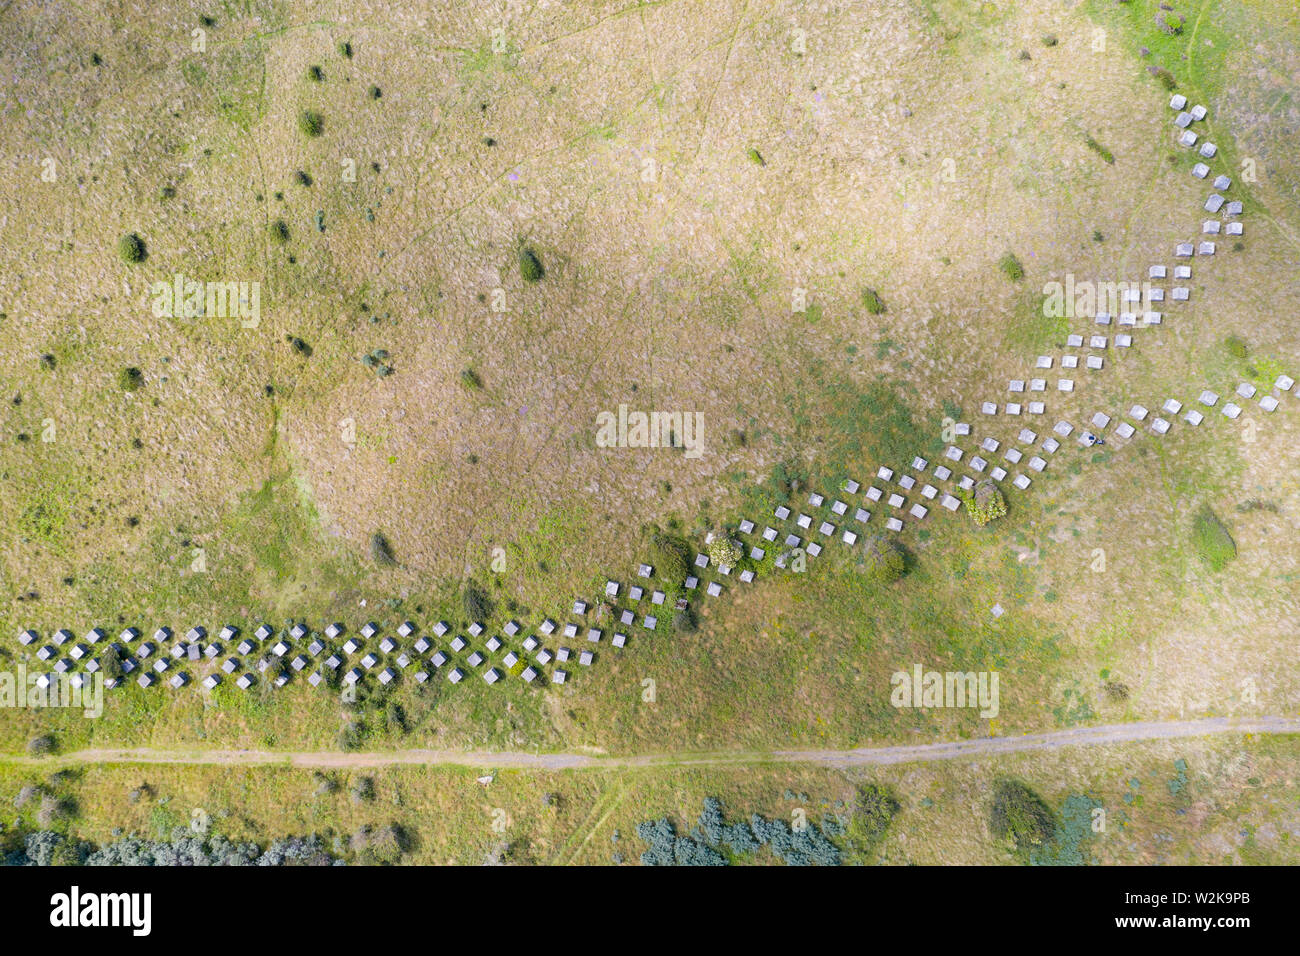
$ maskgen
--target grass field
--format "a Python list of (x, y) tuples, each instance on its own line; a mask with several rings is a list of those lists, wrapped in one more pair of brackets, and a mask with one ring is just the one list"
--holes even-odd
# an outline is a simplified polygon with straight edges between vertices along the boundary
[[(674, 0), (530, 7), (424, 4), (389, 10), (251, 2), (218, 8), (10, 5), (0, 15), (0, 63), (13, 78), (0, 99), (8, 172), (0, 189), (0, 666), (40, 667), (18, 631), (261, 623), (468, 623), (464, 592), (481, 589), (497, 626), (513, 617), (528, 628), (632, 574), (660, 529), (694, 541), (800, 494), (943, 451), (945, 423), (964, 421), (1089, 319), (1045, 319), (1040, 291), (1049, 280), (1137, 279), (1199, 229), (1204, 190), (1175, 141), (1160, 70), (1198, 103), (1245, 207), (1246, 237), (1195, 271), (1192, 300), (1074, 395), (1053, 395), (1052, 421), (1273, 380), (1300, 367), (1300, 151), (1300, 12), (1270, 0), (1041, 3), (881, 0), (841, 7)], [(600, 753), (855, 746), (1208, 715), (1294, 714), (1300, 686), (1290, 646), (1300, 592), (1298, 418), (1283, 410), (1119, 448), (1065, 449), (1025, 495), (1008, 489), (1009, 515), (983, 528), (938, 510), (903, 533), (907, 576), (881, 585), (842, 551), (700, 606), (698, 629), (638, 635), (562, 685), (402, 683), (353, 705), (298, 679), (284, 688), (111, 690), (101, 719), (54, 711), (0, 710), (0, 752), (17, 753), (45, 733), (65, 752), (88, 746), (579, 749)], [(603, 861), (609, 837), (577, 836), (599, 809), (631, 835), (630, 809), (651, 803), (684, 816), (709, 793), (776, 814), (781, 777), (615, 774), (579, 776), (562, 812), (530, 806), (551, 783), (509, 782), (540, 859)], [(943, 671), (999, 671), (1002, 703), (992, 723), (970, 710), (892, 708), (889, 675), (917, 664)], [(599, 445), (597, 417), (620, 408), (697, 413), (704, 452)], [(159, 316), (154, 286), (180, 275), (202, 282), (260, 283), (258, 316)], [(883, 859), (922, 861), (924, 839), (967, 861), (999, 859), (987, 845), (931, 832), (907, 803), (907, 848), (887, 843)], [(455, 773), (393, 771), (392, 792), (432, 809), (474, 786)], [(1183, 832), (1166, 858), (1278, 859), (1286, 843), (1208, 845)], [(312, 819), (249, 818), (261, 834), (316, 825), (349, 833), (370, 810), (327, 805)], [(468, 861), (489, 852), (457, 823), (412, 858)], [(857, 781), (815, 773), (787, 783), (843, 800)], [(294, 773), (246, 770), (232, 786), (302, 788)], [(78, 787), (125, 787), (132, 768), (86, 770)], [(214, 783), (208, 772), (174, 772), (177, 800)], [(1236, 550), (1228, 560), (1197, 520), (1209, 508)], [(1047, 783), (1064, 770), (1024, 758), (1014, 772)], [(85, 826), (143, 827), (144, 805)], [(1266, 748), (1282, 794), (1294, 749)], [(950, 768), (916, 772), (947, 795), (959, 788)], [(1141, 841), (1105, 861), (1149, 861), (1159, 854)], [(1243, 813), (1248, 789), (1234, 779), (1221, 805)]]
[[(723, 769), (664, 766), (632, 770), (488, 771), (423, 768), (317, 772), (284, 768), (85, 766), (39, 771), (11, 764), (0, 765), (0, 798), (17, 803), (16, 819), (36, 824), (44, 796), (61, 802), (52, 828), (100, 844), (129, 835), (166, 840), (174, 829), (260, 842), (283, 835), (320, 832), (342, 857), (353, 859), (348, 839), (363, 828), (399, 827), (409, 836), (405, 863), (635, 863), (647, 846), (636, 834), (637, 823), (667, 816), (681, 833), (690, 833), (706, 797), (720, 798), (728, 821), (756, 813), (793, 824), (801, 816), (814, 826), (830, 815), (845, 819), (847, 833), (837, 840), (846, 863), (905, 864), (1014, 864), (1024, 858), (989, 829), (991, 797), (998, 780), (1020, 780), (1043, 798), (1063, 832), (1054, 854), (1079, 853), (1079, 862), (1107, 864), (1276, 864), (1293, 862), (1300, 825), (1296, 810), (1295, 740), (1226, 738), (1098, 748), (983, 761), (909, 765), (860, 771), (835, 771), (776, 764)], [(855, 812), (864, 788), (881, 787), (899, 806), (881, 839), (867, 839)], [(1070, 801), (1088, 804), (1083, 834), (1071, 820)], [(778, 863), (768, 850), (740, 857), (738, 863)]]

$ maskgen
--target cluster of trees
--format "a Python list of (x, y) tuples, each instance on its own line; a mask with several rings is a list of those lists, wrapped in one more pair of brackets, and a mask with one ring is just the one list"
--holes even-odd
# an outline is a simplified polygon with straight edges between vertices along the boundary
[(4, 865), (166, 866), (241, 866), (330, 865), (343, 862), (330, 852), (317, 835), (287, 837), (273, 841), (265, 849), (253, 842), (236, 843), (220, 835), (200, 836), (179, 827), (170, 841), (153, 841), (127, 837), (99, 846), (49, 829), (28, 833), (21, 845), (4, 857)]
[(845, 823), (833, 816), (824, 817), (820, 826), (810, 823), (795, 829), (783, 820), (770, 820), (755, 812), (748, 821), (726, 822), (720, 799), (706, 798), (696, 825), (689, 834), (678, 834), (672, 821), (666, 818), (643, 822), (637, 826), (637, 834), (649, 847), (640, 857), (641, 864), (651, 866), (727, 866), (732, 858), (753, 853), (766, 846), (788, 865), (840, 865), (842, 853), (830, 837), (845, 835)]
[(995, 783), (989, 823), (992, 834), (1007, 843), (1015, 855), (1023, 862), (1038, 866), (1084, 865), (1092, 861), (1089, 842), (1094, 838), (1094, 822), (1102, 803), (1094, 797), (1084, 794), (1070, 794), (1064, 801), (1058, 814), (1035, 791), (1021, 781), (1003, 778)]

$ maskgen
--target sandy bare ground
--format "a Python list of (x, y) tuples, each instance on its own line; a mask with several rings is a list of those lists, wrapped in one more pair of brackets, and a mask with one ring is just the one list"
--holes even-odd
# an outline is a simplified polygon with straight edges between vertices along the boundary
[(741, 751), (605, 756), (572, 752), (550, 753), (421, 750), (415, 749), (386, 752), (278, 752), (247, 750), (186, 751), (145, 748), (85, 750), (47, 757), (10, 757), (4, 759), (21, 764), (154, 763), (168, 764), (283, 765), (300, 768), (354, 768), (405, 765), (442, 765), (492, 769), (499, 768), (549, 770), (611, 768), (754, 765), (768, 763), (808, 763), (834, 767), (895, 764), (957, 759), (975, 759), (1009, 753), (1228, 734), (1300, 734), (1300, 718), (1268, 716), (1250, 719), (1214, 718), (1158, 722), (1141, 722), (1070, 729), (1011, 737), (996, 737), (926, 744), (840, 750)]

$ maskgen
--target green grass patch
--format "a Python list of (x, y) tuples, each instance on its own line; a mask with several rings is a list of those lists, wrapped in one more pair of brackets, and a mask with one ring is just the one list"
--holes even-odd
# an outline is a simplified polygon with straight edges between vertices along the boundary
[(1199, 557), (1214, 572), (1220, 571), (1237, 556), (1236, 544), (1227, 528), (1207, 504), (1195, 516), (1192, 529), (1192, 544)]
[(1020, 261), (1014, 253), (1008, 252), (999, 260), (998, 265), (999, 270), (1009, 279), (1013, 281), (1019, 281), (1023, 278), (1025, 274), (1023, 266)]

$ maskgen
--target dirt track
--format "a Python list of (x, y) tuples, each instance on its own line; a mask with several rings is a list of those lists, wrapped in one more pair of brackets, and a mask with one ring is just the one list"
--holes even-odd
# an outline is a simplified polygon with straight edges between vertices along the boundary
[(979, 758), (1007, 753), (1054, 750), (1066, 747), (1114, 744), (1226, 734), (1300, 734), (1300, 718), (1271, 716), (1247, 719), (1211, 718), (1162, 722), (1142, 722), (1071, 729), (1017, 736), (845, 750), (737, 751), (604, 756), (572, 752), (548, 753), (421, 750), (417, 749), (386, 752), (280, 752), (245, 750), (183, 751), (146, 748), (85, 750), (47, 757), (20, 756), (0, 758), (11, 762), (36, 764), (133, 763), (253, 765), (283, 765), (305, 768), (378, 767), (396, 765), (446, 765), (486, 769), (501, 768), (551, 770), (672, 766), (739, 766), (769, 763), (807, 763), (843, 767)]

